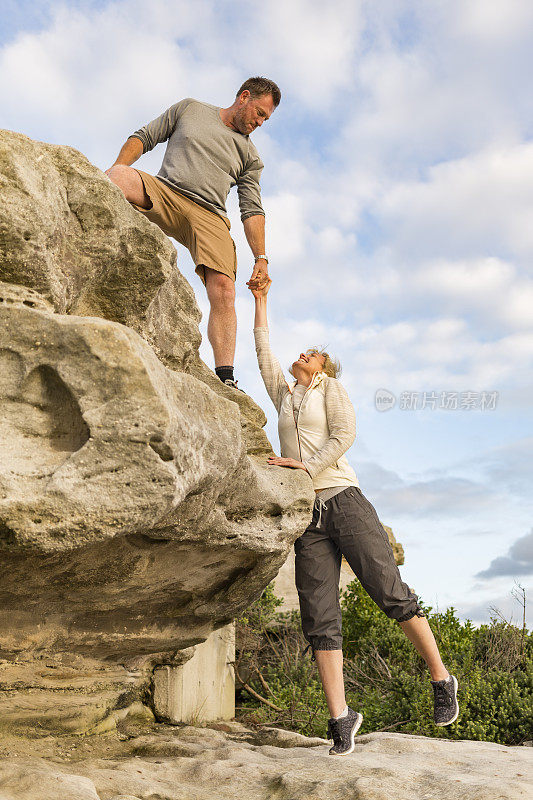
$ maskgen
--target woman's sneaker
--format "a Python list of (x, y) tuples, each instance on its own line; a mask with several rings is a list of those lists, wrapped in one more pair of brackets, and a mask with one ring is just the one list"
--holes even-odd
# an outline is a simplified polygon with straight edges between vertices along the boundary
[(434, 721), (437, 726), (445, 726), (451, 724), (457, 719), (459, 712), (459, 708), (457, 700), (457, 693), (458, 683), (455, 676), (450, 675), (447, 679), (439, 681), (431, 681), (434, 693)]
[(328, 720), (328, 738), (333, 740), (333, 746), (329, 751), (329, 755), (339, 755), (343, 756), (352, 753), (355, 748), (354, 738), (363, 720), (363, 716), (349, 708), (347, 716), (339, 719), (333, 718)]

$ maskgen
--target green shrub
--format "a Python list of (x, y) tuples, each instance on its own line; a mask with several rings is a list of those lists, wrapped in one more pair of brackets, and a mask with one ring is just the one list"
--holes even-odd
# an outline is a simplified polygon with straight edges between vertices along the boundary
[[(301, 632), (299, 612), (275, 613), (275, 606), (282, 603), (274, 595), (271, 587), (267, 587), (261, 598), (252, 605), (236, 623), (236, 704), (239, 719), (248, 724), (272, 724), (311, 735), (323, 735), (327, 725), (328, 713), (316, 667), (308, 654), (304, 654), (307, 644)], [(263, 697), (261, 702), (250, 691)]]
[(459, 680), (460, 718), (451, 726), (437, 729), (432, 720), (433, 699), (426, 665), (405, 637), (399, 625), (385, 616), (371, 600), (356, 579), (348, 588), (342, 597), (346, 689), (348, 702), (364, 714), (366, 730), (390, 729), (414, 734), (457, 739), (477, 739), (516, 745), (532, 737), (533, 701), (533, 634), (493, 617), (490, 624), (475, 628), (470, 621), (461, 623), (452, 607), (441, 613), (433, 613), (430, 607), (424, 608), (445, 665)]
[[(387, 618), (371, 600), (358, 581), (354, 580), (342, 596), (346, 694), (348, 703), (364, 714), (363, 732), (389, 730), (436, 737), (485, 740), (508, 744), (518, 744), (533, 737), (533, 634), (494, 617), (489, 624), (476, 628), (468, 621), (462, 624), (453, 608), (435, 614), (430, 607), (423, 607), (447, 669), (458, 677), (459, 685), (460, 717), (451, 727), (439, 728), (432, 723), (433, 697), (427, 667), (397, 623)], [(245, 687), (238, 683), (239, 718), (250, 723), (278, 724), (310, 735), (325, 736), (328, 714), (315, 663), (304, 653), (306, 643), (301, 632), (299, 612), (281, 614), (276, 610), (281, 603), (270, 586), (237, 622), (237, 670)], [(263, 699), (258, 700), (250, 690)]]

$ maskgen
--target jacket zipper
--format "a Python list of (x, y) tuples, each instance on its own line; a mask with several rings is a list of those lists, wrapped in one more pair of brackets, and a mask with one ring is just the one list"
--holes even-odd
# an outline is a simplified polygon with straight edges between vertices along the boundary
[[(293, 406), (293, 416), (295, 423), (295, 425), (297, 436), (299, 450), (300, 460), (302, 463), (302, 459), (301, 446), (298, 427), (298, 424)], [(302, 400), (303, 402), (303, 397)]]
[[(297, 436), (299, 450), (300, 460), (302, 462), (301, 444), (300, 440), (298, 427), (298, 423), (294, 409), (293, 400), (291, 396), (291, 402), (293, 406), (293, 419), (294, 419)], [(314, 374), (312, 380), (307, 388), (302, 399), (300, 406), (299, 413), (300, 413), (303, 403), (305, 397), (307, 393), (312, 387), (314, 380), (315, 376)]]

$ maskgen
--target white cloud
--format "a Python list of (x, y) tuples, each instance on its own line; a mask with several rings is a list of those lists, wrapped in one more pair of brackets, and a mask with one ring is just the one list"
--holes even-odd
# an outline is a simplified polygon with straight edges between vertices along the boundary
[[(125, 138), (130, 132), (159, 114), (180, 97), (197, 94), (210, 100), (215, 98), (217, 90), (231, 98), (240, 77), (234, 65), (221, 61), (215, 65), (209, 58), (198, 59), (195, 38), (201, 20), (204, 34), (201, 44), (212, 38), (213, 4), (201, 1), (193, 4), (180, 0), (170, 5), (160, 0), (153, 0), (149, 7), (136, 0), (128, 2), (111, 2), (101, 8), (84, 10), (58, 5), (53, 9), (51, 26), (35, 33), (20, 35), (2, 49), (0, 56), (0, 100), (9, 126), (37, 136), (39, 128), (49, 129), (53, 120), (54, 141), (76, 145), (98, 162), (111, 137)], [(122, 143), (116, 138), (113, 151)]]
[(269, 253), (273, 261), (283, 267), (294, 262), (305, 258), (306, 248), (311, 229), (304, 215), (304, 210), (297, 196), (286, 191), (280, 191), (277, 195), (268, 197), (268, 231), (270, 244)]
[[(530, 35), (531, 4), (526, 0), (513, 0), (508, 14), (505, 0), (488, 3), (459, 0), (437, 4), (426, 0), (417, 4), (384, 0), (378, 4), (368, 3), (365, 9), (368, 27), (366, 33), (371, 44), (362, 54), (354, 77), (357, 82), (357, 99), (350, 119), (343, 122), (342, 151), (351, 146), (359, 170), (369, 164), (375, 174), (386, 168), (389, 174), (404, 175), (455, 155), (464, 155), (495, 142), (511, 142), (528, 129), (531, 107), (527, 94), (527, 64), (531, 58)], [(497, 30), (501, 17), (501, 36), (488, 37), (488, 30)]]
[(331, 0), (326, 7), (321, 0), (270, 0), (270, 2), (258, 5), (255, 17), (254, 35), (248, 36), (243, 44), (250, 63), (256, 58), (257, 48), (266, 48), (271, 69), (284, 78), (283, 83), (288, 95), (314, 110), (319, 104), (329, 109), (339, 104), (339, 91), (349, 90), (352, 80), (353, 59), (360, 35), (362, 20), (362, 0)]
[(334, 328), (330, 337), (331, 346), (345, 364), (344, 382), (371, 398), (378, 387), (386, 387), (392, 391), (499, 391), (503, 394), (505, 387), (519, 381), (521, 367), (530, 363), (533, 356), (533, 341), (531, 336), (517, 334), (482, 343), (476, 339), (463, 319), (445, 318), (436, 321), (427, 320), (364, 327), (356, 331), (350, 331), (349, 326), (338, 339)]
[(508, 496), (514, 495), (523, 505), (526, 512), (533, 509), (533, 499), (529, 490), (533, 482), (533, 437), (525, 437), (501, 446), (490, 449), (484, 454), (482, 459), (476, 458), (454, 466), (471, 474), (474, 467), (489, 485), (497, 487)]
[(478, 259), (428, 262), (414, 269), (410, 275), (409, 288), (418, 303), (427, 306), (428, 300), (439, 305), (442, 313), (446, 311), (468, 315), (475, 318), (477, 324), (483, 327), (487, 324), (494, 331), (495, 324), (511, 330), (533, 329), (533, 281), (527, 277), (519, 274), (513, 265), (496, 258), (489, 257)]
[(503, 498), (484, 482), (458, 476), (449, 472), (438, 477), (415, 480), (404, 477), (373, 462), (365, 462), (360, 465), (369, 493), (376, 498), (381, 513), (386, 517), (398, 520), (402, 518), (414, 518), (431, 519), (433, 524), (440, 524), (445, 520), (452, 520), (460, 524), (462, 530), (466, 518), (475, 517), (479, 512), (496, 511)]
[(492, 46), (500, 47), (514, 40), (527, 37), (533, 23), (533, 8), (527, 0), (492, 0), (488, 3), (484, 0), (462, 0), (461, 5), (461, 14), (456, 15), (456, 29), (465, 35), (486, 42)]
[(533, 143), (520, 143), (507, 148), (492, 147), (465, 158), (440, 163), (429, 169), (427, 178), (408, 181), (394, 185), (383, 199), (380, 210), (393, 232), (397, 247), (406, 255), (411, 254), (416, 258), (446, 254), (450, 256), (501, 253), (530, 258), (533, 253), (533, 227), (527, 222), (533, 213)]

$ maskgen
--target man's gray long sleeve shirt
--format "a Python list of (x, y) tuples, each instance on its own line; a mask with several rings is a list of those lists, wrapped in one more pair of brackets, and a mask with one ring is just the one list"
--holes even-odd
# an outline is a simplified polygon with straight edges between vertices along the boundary
[(259, 181), (263, 164), (255, 147), (248, 136), (233, 130), (224, 124), (220, 116), (220, 109), (215, 106), (187, 98), (170, 107), (160, 116), (138, 130), (131, 137), (139, 138), (143, 145), (143, 154), (153, 149), (159, 143), (169, 140), (162, 165), (156, 176), (172, 188), (220, 216), (227, 218), (226, 199), (231, 187), (237, 185), (241, 219), (264, 213), (261, 202)]

